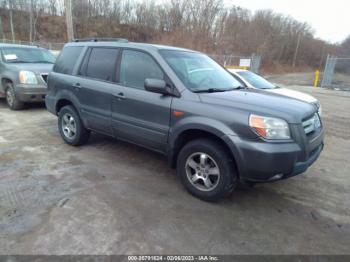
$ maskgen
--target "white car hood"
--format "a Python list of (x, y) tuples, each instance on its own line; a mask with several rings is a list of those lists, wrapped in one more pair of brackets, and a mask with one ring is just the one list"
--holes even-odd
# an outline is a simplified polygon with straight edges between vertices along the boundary
[(274, 93), (287, 96), (293, 98), (304, 101), (310, 103), (317, 103), (317, 99), (313, 97), (310, 95), (297, 91), (285, 88), (276, 88), (274, 89), (265, 89), (265, 91), (273, 92)]

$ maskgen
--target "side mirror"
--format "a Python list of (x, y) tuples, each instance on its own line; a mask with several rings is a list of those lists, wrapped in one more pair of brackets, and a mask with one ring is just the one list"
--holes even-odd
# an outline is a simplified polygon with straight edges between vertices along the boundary
[(152, 92), (166, 95), (171, 94), (170, 88), (169, 88), (164, 80), (158, 79), (146, 78), (144, 84), (145, 90)]

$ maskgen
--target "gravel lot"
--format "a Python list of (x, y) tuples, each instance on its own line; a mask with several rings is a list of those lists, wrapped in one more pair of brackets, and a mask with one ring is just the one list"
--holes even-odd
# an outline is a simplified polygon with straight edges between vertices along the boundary
[(75, 148), (64, 144), (58, 133), (55, 117), (46, 112), (44, 106), (35, 106), (23, 111), (14, 112), (7, 109), (4, 101), (0, 99), (0, 254), (239, 254), (350, 254), (350, 93), (301, 87), (296, 89), (311, 93), (320, 99), (323, 106), (323, 118), (326, 129), (326, 147), (320, 158), (306, 173), (285, 181), (258, 185), (254, 188), (240, 188), (229, 198), (217, 204), (206, 203), (192, 197), (182, 187), (179, 181), (162, 156), (132, 145), (94, 134), (86, 146)]

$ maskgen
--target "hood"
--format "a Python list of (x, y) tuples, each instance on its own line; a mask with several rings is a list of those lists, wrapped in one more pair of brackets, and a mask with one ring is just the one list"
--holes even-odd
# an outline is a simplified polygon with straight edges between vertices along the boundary
[(203, 93), (199, 94), (200, 98), (203, 103), (213, 104), (217, 106), (224, 106), (247, 111), (255, 114), (274, 117), (278, 117), (284, 119), (290, 123), (301, 123), (303, 119), (308, 117), (315, 113), (317, 109), (314, 105), (298, 100), (297, 100), (284, 96), (256, 89), (240, 89), (242, 90), (237, 90), (225, 92), (207, 93)]
[(285, 88), (277, 88), (275, 89), (264, 89), (265, 91), (272, 92), (278, 94), (287, 96), (292, 98), (297, 99), (310, 103), (317, 103), (318, 101), (317, 99), (310, 95), (297, 91)]
[(7, 64), (8, 67), (12, 69), (20, 71), (21, 70), (31, 71), (37, 74), (45, 73), (49, 73), (52, 69), (53, 68), (53, 64), (47, 63), (16, 63), (12, 64)]

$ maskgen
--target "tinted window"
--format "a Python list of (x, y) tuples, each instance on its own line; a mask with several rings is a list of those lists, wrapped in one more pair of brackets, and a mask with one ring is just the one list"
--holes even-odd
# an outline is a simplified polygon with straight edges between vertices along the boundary
[(58, 58), (56, 62), (53, 70), (56, 72), (66, 74), (72, 74), (73, 69), (78, 58), (83, 48), (84, 47), (76, 47), (70, 46), (64, 48)]
[(132, 87), (140, 89), (144, 89), (144, 82), (146, 78), (164, 79), (164, 75), (162, 71), (158, 65), (151, 56), (145, 53), (137, 51), (129, 50), (124, 50), (122, 56), (120, 71), (120, 83), (125, 86)]
[(90, 56), (89, 61), (86, 67), (86, 76), (107, 81), (113, 81), (118, 52), (118, 49), (114, 48), (92, 48)]
[(236, 73), (240, 75), (240, 76), (252, 85), (253, 87), (261, 89), (272, 89), (276, 88), (276, 86), (269, 82), (267, 80), (260, 76), (249, 71), (241, 71)]

